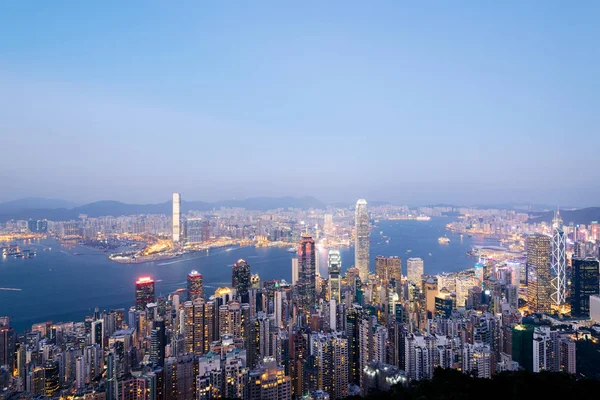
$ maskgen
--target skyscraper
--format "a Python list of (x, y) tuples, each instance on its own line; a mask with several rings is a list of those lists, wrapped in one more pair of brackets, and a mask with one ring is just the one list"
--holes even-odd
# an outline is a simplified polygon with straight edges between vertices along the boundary
[(153, 303), (155, 298), (155, 291), (154, 280), (150, 277), (140, 277), (136, 282), (136, 294), (135, 298), (136, 302), (136, 310), (141, 311), (145, 310), (148, 303)]
[(316, 256), (315, 243), (312, 237), (308, 236), (303, 236), (298, 249), (298, 266), (299, 274), (298, 281), (296, 286), (297, 300), (298, 305), (302, 308), (305, 313), (309, 313), (311, 308), (315, 304), (316, 288), (316, 277), (315, 273), (316, 261)]
[(408, 281), (415, 283), (419, 288), (421, 285), (421, 280), (424, 273), (424, 261), (420, 258), (409, 258), (407, 261), (407, 277)]
[(600, 294), (599, 282), (600, 276), (600, 269), (599, 260), (592, 258), (585, 259), (573, 259), (572, 262), (571, 288), (570, 292), (571, 314), (575, 317), (589, 317), (590, 313), (590, 296)]
[(203, 292), (203, 277), (197, 270), (192, 270), (187, 276), (187, 282), (188, 300), (192, 301), (198, 298), (202, 298)]
[(370, 232), (369, 219), (367, 209), (367, 203), (365, 199), (359, 199), (356, 204), (355, 215), (355, 266), (359, 269), (360, 277), (363, 282), (367, 282), (369, 271), (369, 236)]
[(528, 284), (527, 297), (529, 309), (533, 312), (551, 312), (551, 298), (552, 293), (551, 274), (551, 237), (543, 235), (530, 235), (527, 240), (527, 278)]
[(245, 260), (240, 259), (235, 263), (233, 264), (232, 273), (232, 288), (236, 289), (238, 296), (242, 297), (242, 302), (247, 302), (247, 297), (251, 284), (251, 277), (250, 266)]
[(341, 299), (341, 282), (340, 278), (341, 264), (341, 258), (339, 250), (330, 250), (328, 256), (328, 262), (329, 284), (329, 300), (334, 299), (338, 305)]
[(172, 226), (173, 230), (172, 235), (172, 239), (174, 243), (178, 243), (180, 241), (181, 227), (181, 217), (180, 213), (181, 209), (181, 195), (178, 193), (173, 193), (173, 205)]
[(555, 305), (560, 306), (566, 302), (567, 281), (566, 248), (566, 236), (563, 230), (562, 223), (558, 210), (555, 214), (553, 221), (553, 232), (551, 250), (551, 270), (553, 277), (551, 282), (552, 286), (552, 301)]
[(399, 287), (401, 280), (402, 267), (401, 266), (401, 259), (396, 256), (392, 257), (376, 256), (376, 273), (380, 282), (386, 286), (393, 280), (394, 280), (396, 286), (394, 287)]

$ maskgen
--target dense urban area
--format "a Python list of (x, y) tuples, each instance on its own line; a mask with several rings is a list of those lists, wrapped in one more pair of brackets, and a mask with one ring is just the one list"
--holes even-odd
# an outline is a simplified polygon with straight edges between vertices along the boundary
[[(172, 215), (159, 214), (93, 217), (84, 214), (72, 221), (11, 220), (1, 225), (2, 257), (31, 258), (38, 256), (26, 243), (48, 237), (101, 250), (112, 262), (127, 264), (179, 258), (191, 253), (235, 246), (282, 247), (294, 254), (290, 266), (292, 280), (262, 279), (252, 271), (252, 264), (241, 258), (231, 266), (231, 285), (210, 292), (204, 287), (202, 274), (194, 269), (186, 275), (187, 285), (164, 296), (156, 296), (153, 276), (141, 276), (131, 284), (131, 309), (98, 309), (81, 321), (40, 321), (22, 333), (11, 326), (11, 316), (0, 317), (0, 399), (57, 398), (111, 400), (153, 400), (238, 398), (246, 400), (273, 399), (341, 399), (356, 395), (376, 397), (373, 392), (426, 393), (433, 386), (414, 386), (417, 381), (433, 385), (452, 369), (466, 379), (490, 379), (480, 387), (502, 386), (497, 374), (562, 372), (574, 381), (600, 377), (600, 305), (599, 262), (600, 224), (594, 220), (584, 224), (563, 221), (559, 209), (550, 218), (523, 211), (443, 206), (412, 208), (385, 204), (369, 205), (363, 198), (353, 207), (330, 207), (306, 210), (291, 208), (258, 212), (236, 207), (182, 213), (181, 195), (175, 192), (172, 201)], [(406, 254), (377, 255), (373, 266), (370, 242), (375, 224), (383, 220), (427, 220), (446, 217), (446, 231), (454, 235), (486, 238), (495, 244), (475, 246), (469, 252), (473, 267), (454, 273), (426, 274), (426, 260)], [(354, 247), (354, 264), (342, 270), (341, 248)], [(320, 274), (318, 252), (327, 256), (327, 275)], [(440, 245), (452, 240), (445, 234), (438, 238)]]

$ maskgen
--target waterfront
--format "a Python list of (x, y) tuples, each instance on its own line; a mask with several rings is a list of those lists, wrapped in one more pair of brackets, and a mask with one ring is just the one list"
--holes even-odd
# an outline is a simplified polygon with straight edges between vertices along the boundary
[[(21, 290), (0, 290), (0, 315), (9, 315), (17, 331), (21, 332), (33, 323), (49, 320), (56, 321), (81, 320), (97, 306), (102, 309), (127, 308), (134, 303), (134, 282), (139, 275), (151, 275), (156, 281), (156, 295), (166, 295), (185, 285), (186, 275), (191, 269), (197, 269), (204, 277), (205, 292), (211, 294), (218, 286), (231, 286), (231, 266), (238, 258), (244, 258), (250, 264), (252, 273), (259, 273), (261, 280), (274, 279), (284, 279), (291, 282), (291, 259), (293, 255), (284, 248), (274, 247), (234, 247), (184, 255), (178, 259), (135, 264), (119, 264), (108, 260), (107, 253), (94, 249), (76, 245), (62, 246), (51, 238), (30, 243), (22, 247), (37, 250), (37, 256), (32, 259), (8, 257), (0, 259), (0, 287)], [(371, 270), (374, 270), (374, 260), (377, 255), (401, 256), (404, 270), (407, 257), (420, 257), (424, 259), (425, 274), (434, 274), (444, 271), (455, 271), (470, 267), (475, 263), (474, 259), (466, 256), (466, 252), (476, 245), (498, 243), (468, 236), (463, 238), (444, 229), (448, 218), (434, 218), (430, 221), (380, 221), (371, 232)], [(341, 249), (343, 271), (354, 264), (354, 248)], [(319, 251), (319, 264), (321, 275), (326, 276), (327, 251)], [(440, 244), (437, 239), (445, 234), (451, 239), (449, 244)], [(43, 251), (50, 246), (52, 251)]]

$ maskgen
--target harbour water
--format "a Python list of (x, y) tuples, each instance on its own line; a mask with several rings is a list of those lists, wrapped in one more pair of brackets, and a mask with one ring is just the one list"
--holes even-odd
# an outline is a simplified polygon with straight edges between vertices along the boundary
[[(177, 259), (137, 264), (119, 264), (108, 260), (107, 254), (98, 250), (80, 246), (64, 246), (52, 239), (25, 244), (20, 242), (21, 247), (36, 249), (37, 255), (31, 259), (8, 257), (0, 258), (0, 316), (9, 315), (16, 330), (20, 333), (36, 322), (81, 320), (97, 306), (101, 309), (128, 308), (134, 304), (134, 283), (137, 277), (144, 275), (152, 276), (156, 282), (156, 295), (166, 295), (186, 285), (186, 274), (194, 268), (203, 275), (205, 291), (211, 294), (218, 286), (231, 286), (231, 265), (241, 257), (250, 264), (252, 273), (259, 273), (261, 280), (274, 279), (284, 279), (291, 283), (291, 258), (295, 255), (284, 248), (268, 248), (242, 247), (214, 250), (207, 253), (189, 254)], [(445, 226), (450, 220), (446, 218), (434, 218), (430, 221), (382, 221), (376, 224), (371, 233), (371, 266), (374, 271), (374, 260), (377, 255), (402, 257), (404, 268), (408, 257), (420, 257), (424, 259), (425, 274), (456, 271), (471, 267), (477, 261), (465, 255), (474, 245), (497, 244), (480, 238), (462, 237), (445, 230)], [(343, 271), (354, 264), (354, 248), (341, 249)], [(320, 250), (319, 255), (319, 266), (322, 277), (327, 275), (327, 250)], [(437, 239), (442, 236), (448, 236), (450, 243), (441, 245)], [(50, 246), (51, 251), (43, 251)]]

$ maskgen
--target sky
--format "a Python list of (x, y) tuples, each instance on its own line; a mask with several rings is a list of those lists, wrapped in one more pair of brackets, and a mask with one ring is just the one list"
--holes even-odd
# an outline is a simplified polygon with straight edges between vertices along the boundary
[(464, 204), (520, 202), (581, 206), (600, 205), (600, 44), (600, 2), (594, 1), (423, 1), (301, 1), (166, 2), (162, 1), (24, 1), (0, 2), (0, 192), (0, 202), (30, 196), (61, 198), (81, 203), (107, 199), (141, 203), (167, 201), (172, 192), (181, 192), (184, 199), (209, 201), (260, 196), (314, 196), (326, 202), (353, 202), (357, 197), (408, 204), (443, 203)]

